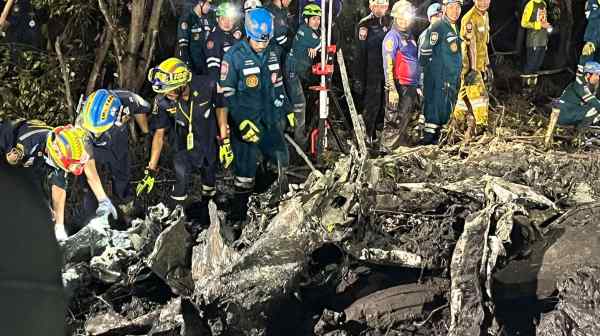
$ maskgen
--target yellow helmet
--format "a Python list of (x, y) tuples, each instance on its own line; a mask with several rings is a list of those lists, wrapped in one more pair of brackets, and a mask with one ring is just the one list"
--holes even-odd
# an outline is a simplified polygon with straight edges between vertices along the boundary
[(393, 6), (391, 11), (390, 16), (394, 18), (404, 18), (408, 20), (412, 20), (414, 18), (415, 14), (415, 9), (413, 6), (409, 1), (405, 0), (398, 0)]
[(87, 133), (82, 129), (73, 127), (72, 124), (54, 128), (47, 138), (46, 143), (46, 147), (49, 157), (55, 166), (76, 175), (81, 175), (85, 164), (90, 157), (85, 150), (84, 140)]
[(172, 91), (187, 84), (191, 81), (192, 74), (188, 69), (184, 62), (177, 58), (173, 57), (166, 60), (159, 64), (158, 66), (151, 69), (148, 74), (148, 79), (152, 84), (153, 91), (160, 93), (164, 93)]

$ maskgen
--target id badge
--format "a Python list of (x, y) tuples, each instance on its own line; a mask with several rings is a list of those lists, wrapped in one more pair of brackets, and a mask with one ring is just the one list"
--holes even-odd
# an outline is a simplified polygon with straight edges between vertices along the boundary
[(194, 148), (194, 137), (192, 132), (189, 132), (187, 136), (187, 150), (190, 151)]

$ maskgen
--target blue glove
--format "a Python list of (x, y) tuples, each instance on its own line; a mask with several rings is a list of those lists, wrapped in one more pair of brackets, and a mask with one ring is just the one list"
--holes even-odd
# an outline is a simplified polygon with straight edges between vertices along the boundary
[(98, 201), (98, 207), (96, 211), (96, 216), (99, 217), (111, 215), (116, 221), (117, 217), (117, 211), (113, 204), (112, 203), (109, 198), (106, 198)]

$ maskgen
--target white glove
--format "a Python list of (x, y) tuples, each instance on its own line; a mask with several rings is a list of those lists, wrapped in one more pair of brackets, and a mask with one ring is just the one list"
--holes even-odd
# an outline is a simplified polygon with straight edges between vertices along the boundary
[(117, 211), (113, 204), (112, 203), (109, 198), (106, 198), (98, 201), (98, 207), (96, 211), (96, 216), (99, 217), (111, 215), (116, 221), (117, 217)]
[(65, 241), (68, 237), (64, 225), (60, 224), (56, 224), (54, 227), (54, 231), (57, 242), (61, 243), (61, 242)]

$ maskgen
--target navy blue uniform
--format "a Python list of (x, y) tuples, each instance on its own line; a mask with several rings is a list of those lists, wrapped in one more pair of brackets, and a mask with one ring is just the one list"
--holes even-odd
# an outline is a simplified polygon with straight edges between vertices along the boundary
[(47, 138), (51, 132), (52, 128), (39, 121), (31, 121), (19, 120), (17, 121), (0, 121), (0, 152), (2, 155), (2, 160), (5, 160), (5, 155), (15, 147), (23, 153), (23, 157), (19, 165), (26, 168), (33, 168), (36, 173), (35, 175), (41, 177), (41, 181), (44, 187), (54, 185), (65, 190), (67, 186), (67, 172), (54, 166), (51, 160), (47, 159), (45, 155)]
[(199, 16), (192, 8), (188, 13), (183, 15), (180, 20), (177, 32), (178, 41), (177, 48), (177, 57), (185, 62), (194, 74), (204, 74), (206, 71), (206, 58), (204, 52), (205, 43), (213, 27), (207, 15)]
[[(215, 196), (215, 175), (217, 156), (217, 141), (218, 131), (216, 115), (216, 109), (226, 106), (222, 94), (218, 93), (216, 81), (207, 76), (193, 76), (190, 85), (190, 99), (186, 101), (180, 97), (178, 101), (173, 101), (161, 95), (157, 96), (152, 114), (152, 129), (166, 129), (173, 132), (175, 153), (174, 160), (174, 167), (176, 174), (176, 182), (173, 193), (173, 197), (183, 197), (187, 194), (186, 190), (190, 173), (194, 169), (200, 169), (202, 180), (202, 193), (206, 196)], [(189, 133), (193, 134), (193, 147), (188, 147)]]
[[(120, 126), (116, 125), (112, 127), (107, 131), (96, 137), (90, 134), (86, 139), (86, 150), (90, 156), (90, 158), (95, 160), (97, 168), (101, 168), (109, 172), (112, 185), (112, 193), (115, 198), (116, 203), (122, 204), (130, 201), (133, 196), (132, 189), (130, 185), (131, 169), (129, 155), (129, 126), (126, 124)], [(129, 91), (121, 90), (111, 90), (110, 92), (118, 97), (123, 105), (126, 113), (134, 114), (149, 114), (151, 108), (150, 104), (138, 95)], [(84, 217), (95, 213), (97, 206), (97, 200), (89, 188), (85, 188), (83, 201)]]
[(377, 120), (383, 116), (384, 106), (384, 73), (382, 57), (382, 45), (384, 37), (391, 27), (392, 20), (390, 16), (386, 15), (379, 18), (372, 13), (359, 21), (357, 30), (358, 50), (356, 72), (356, 79), (364, 88), (364, 107), (365, 113), (364, 118), (367, 135), (371, 138), (375, 138)]
[[(272, 43), (259, 55), (253, 51), (247, 41), (243, 40), (232, 48), (224, 57), (221, 70), (220, 85), (223, 89), (228, 108), (232, 126), (232, 148), (235, 157), (234, 170), (236, 176), (235, 185), (240, 188), (249, 189), (253, 187), (257, 166), (257, 159), (259, 151), (273, 162), (278, 162), (282, 167), (287, 167), (289, 162), (289, 156), (283, 133), (286, 115), (291, 109), (283, 84), (282, 70), (279, 61), (283, 50), (277, 45)], [(238, 127), (245, 120), (250, 120), (258, 127), (260, 139), (258, 143), (250, 143), (243, 140)]]
[(206, 42), (205, 50), (207, 73), (214, 81), (218, 80), (222, 60), (225, 53), (234, 45), (240, 41), (234, 38), (233, 32), (225, 32), (217, 25), (209, 35)]

